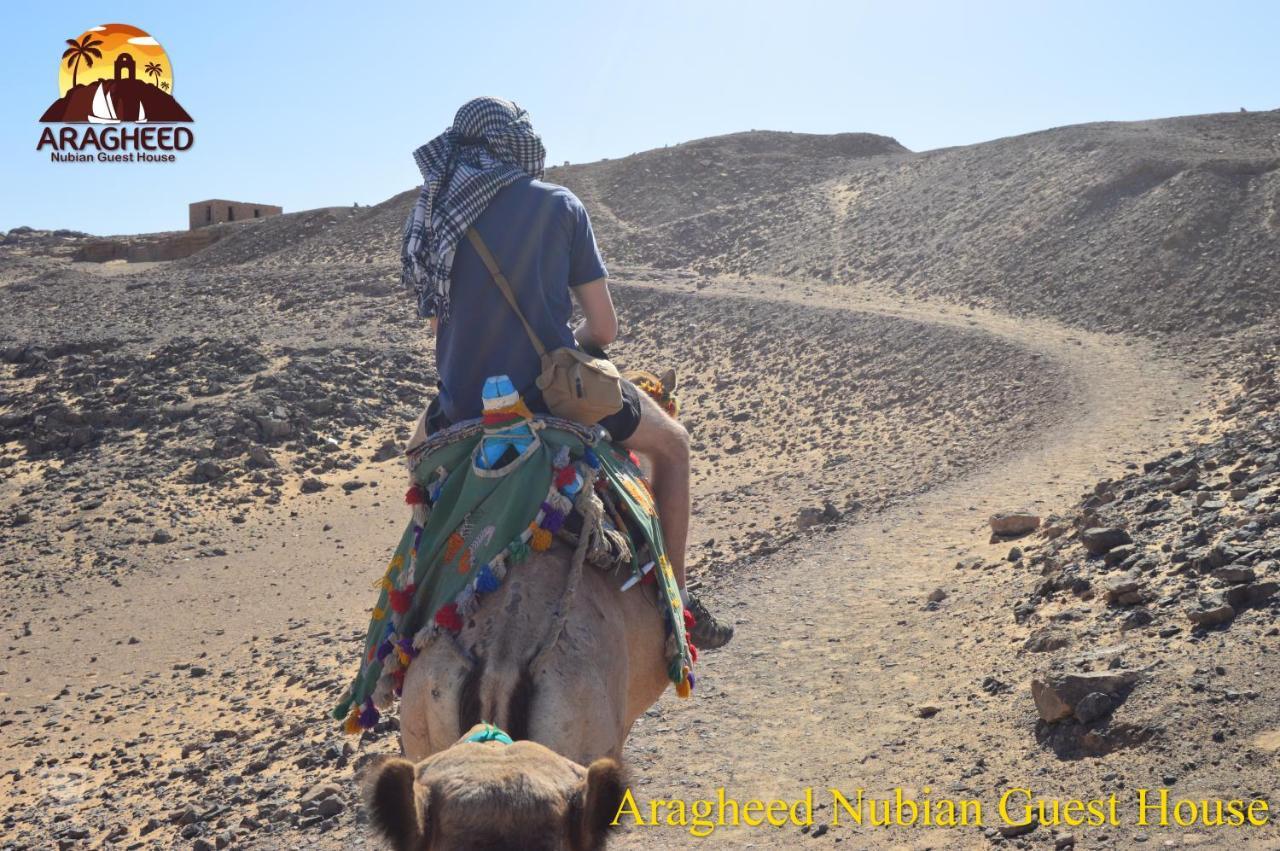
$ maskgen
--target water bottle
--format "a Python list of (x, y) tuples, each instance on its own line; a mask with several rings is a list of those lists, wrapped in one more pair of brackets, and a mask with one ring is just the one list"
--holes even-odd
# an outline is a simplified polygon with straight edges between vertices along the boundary
[(533, 433), (529, 425), (529, 413), (516, 389), (507, 375), (490, 376), (486, 381), (482, 393), (482, 402), (486, 423), (477, 462), (482, 469), (498, 469), (523, 453), (533, 441)]

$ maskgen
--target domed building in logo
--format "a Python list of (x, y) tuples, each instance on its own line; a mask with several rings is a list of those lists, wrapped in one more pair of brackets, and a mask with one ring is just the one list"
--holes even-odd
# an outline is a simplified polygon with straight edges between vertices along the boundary
[(105, 24), (88, 30), (76, 38), (67, 40), (59, 65), (59, 97), (40, 118), (41, 122), (105, 124), (189, 122), (193, 120), (173, 96), (173, 73), (167, 54), (155, 39), (143, 30), (125, 24)]

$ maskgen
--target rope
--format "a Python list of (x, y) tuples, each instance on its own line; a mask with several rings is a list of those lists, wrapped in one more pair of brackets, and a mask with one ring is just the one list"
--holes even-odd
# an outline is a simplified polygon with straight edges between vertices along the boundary
[(531, 673), (539, 670), (562, 635), (570, 610), (570, 604), (582, 574), (585, 558), (592, 539), (601, 534), (602, 509), (599, 501), (594, 494), (594, 484), (597, 473), (593, 468), (584, 478), (584, 483), (575, 502), (575, 507), (582, 517), (582, 528), (577, 546), (574, 551), (564, 589), (557, 604), (555, 617), (541, 647), (533, 658), (529, 666)]
[[(419, 443), (408, 448), (404, 453), (408, 460), (411, 468), (415, 467), (425, 454), (458, 441), (463, 440), (483, 431), (484, 427), (482, 417), (455, 423), (429, 436)], [(534, 415), (533, 420), (534, 428), (547, 427), (568, 432), (579, 438), (587, 446), (594, 446), (600, 435), (600, 427), (587, 425), (547, 415)]]

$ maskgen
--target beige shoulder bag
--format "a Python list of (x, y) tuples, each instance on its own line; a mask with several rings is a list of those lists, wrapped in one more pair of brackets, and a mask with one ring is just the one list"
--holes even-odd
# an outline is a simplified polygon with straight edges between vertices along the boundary
[(593, 424), (621, 409), (623, 402), (620, 373), (608, 359), (596, 358), (576, 348), (562, 347), (548, 352), (520, 309), (510, 285), (493, 256), (475, 229), (469, 228), (467, 236), (488, 270), (492, 278), (523, 325), (541, 361), (541, 372), (536, 381), (547, 407), (553, 415), (585, 424)]

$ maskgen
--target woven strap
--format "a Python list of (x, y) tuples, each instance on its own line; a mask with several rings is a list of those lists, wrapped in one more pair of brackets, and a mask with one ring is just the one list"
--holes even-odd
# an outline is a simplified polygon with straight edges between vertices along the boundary
[(509, 304), (523, 325), (535, 350), (540, 357), (545, 357), (547, 353), (545, 348), (538, 336), (525, 317), (518, 304), (509, 283), (498, 265), (496, 260), (478, 233), (474, 228), (469, 228), (466, 235), (488, 270), (495, 284), (501, 291)]

